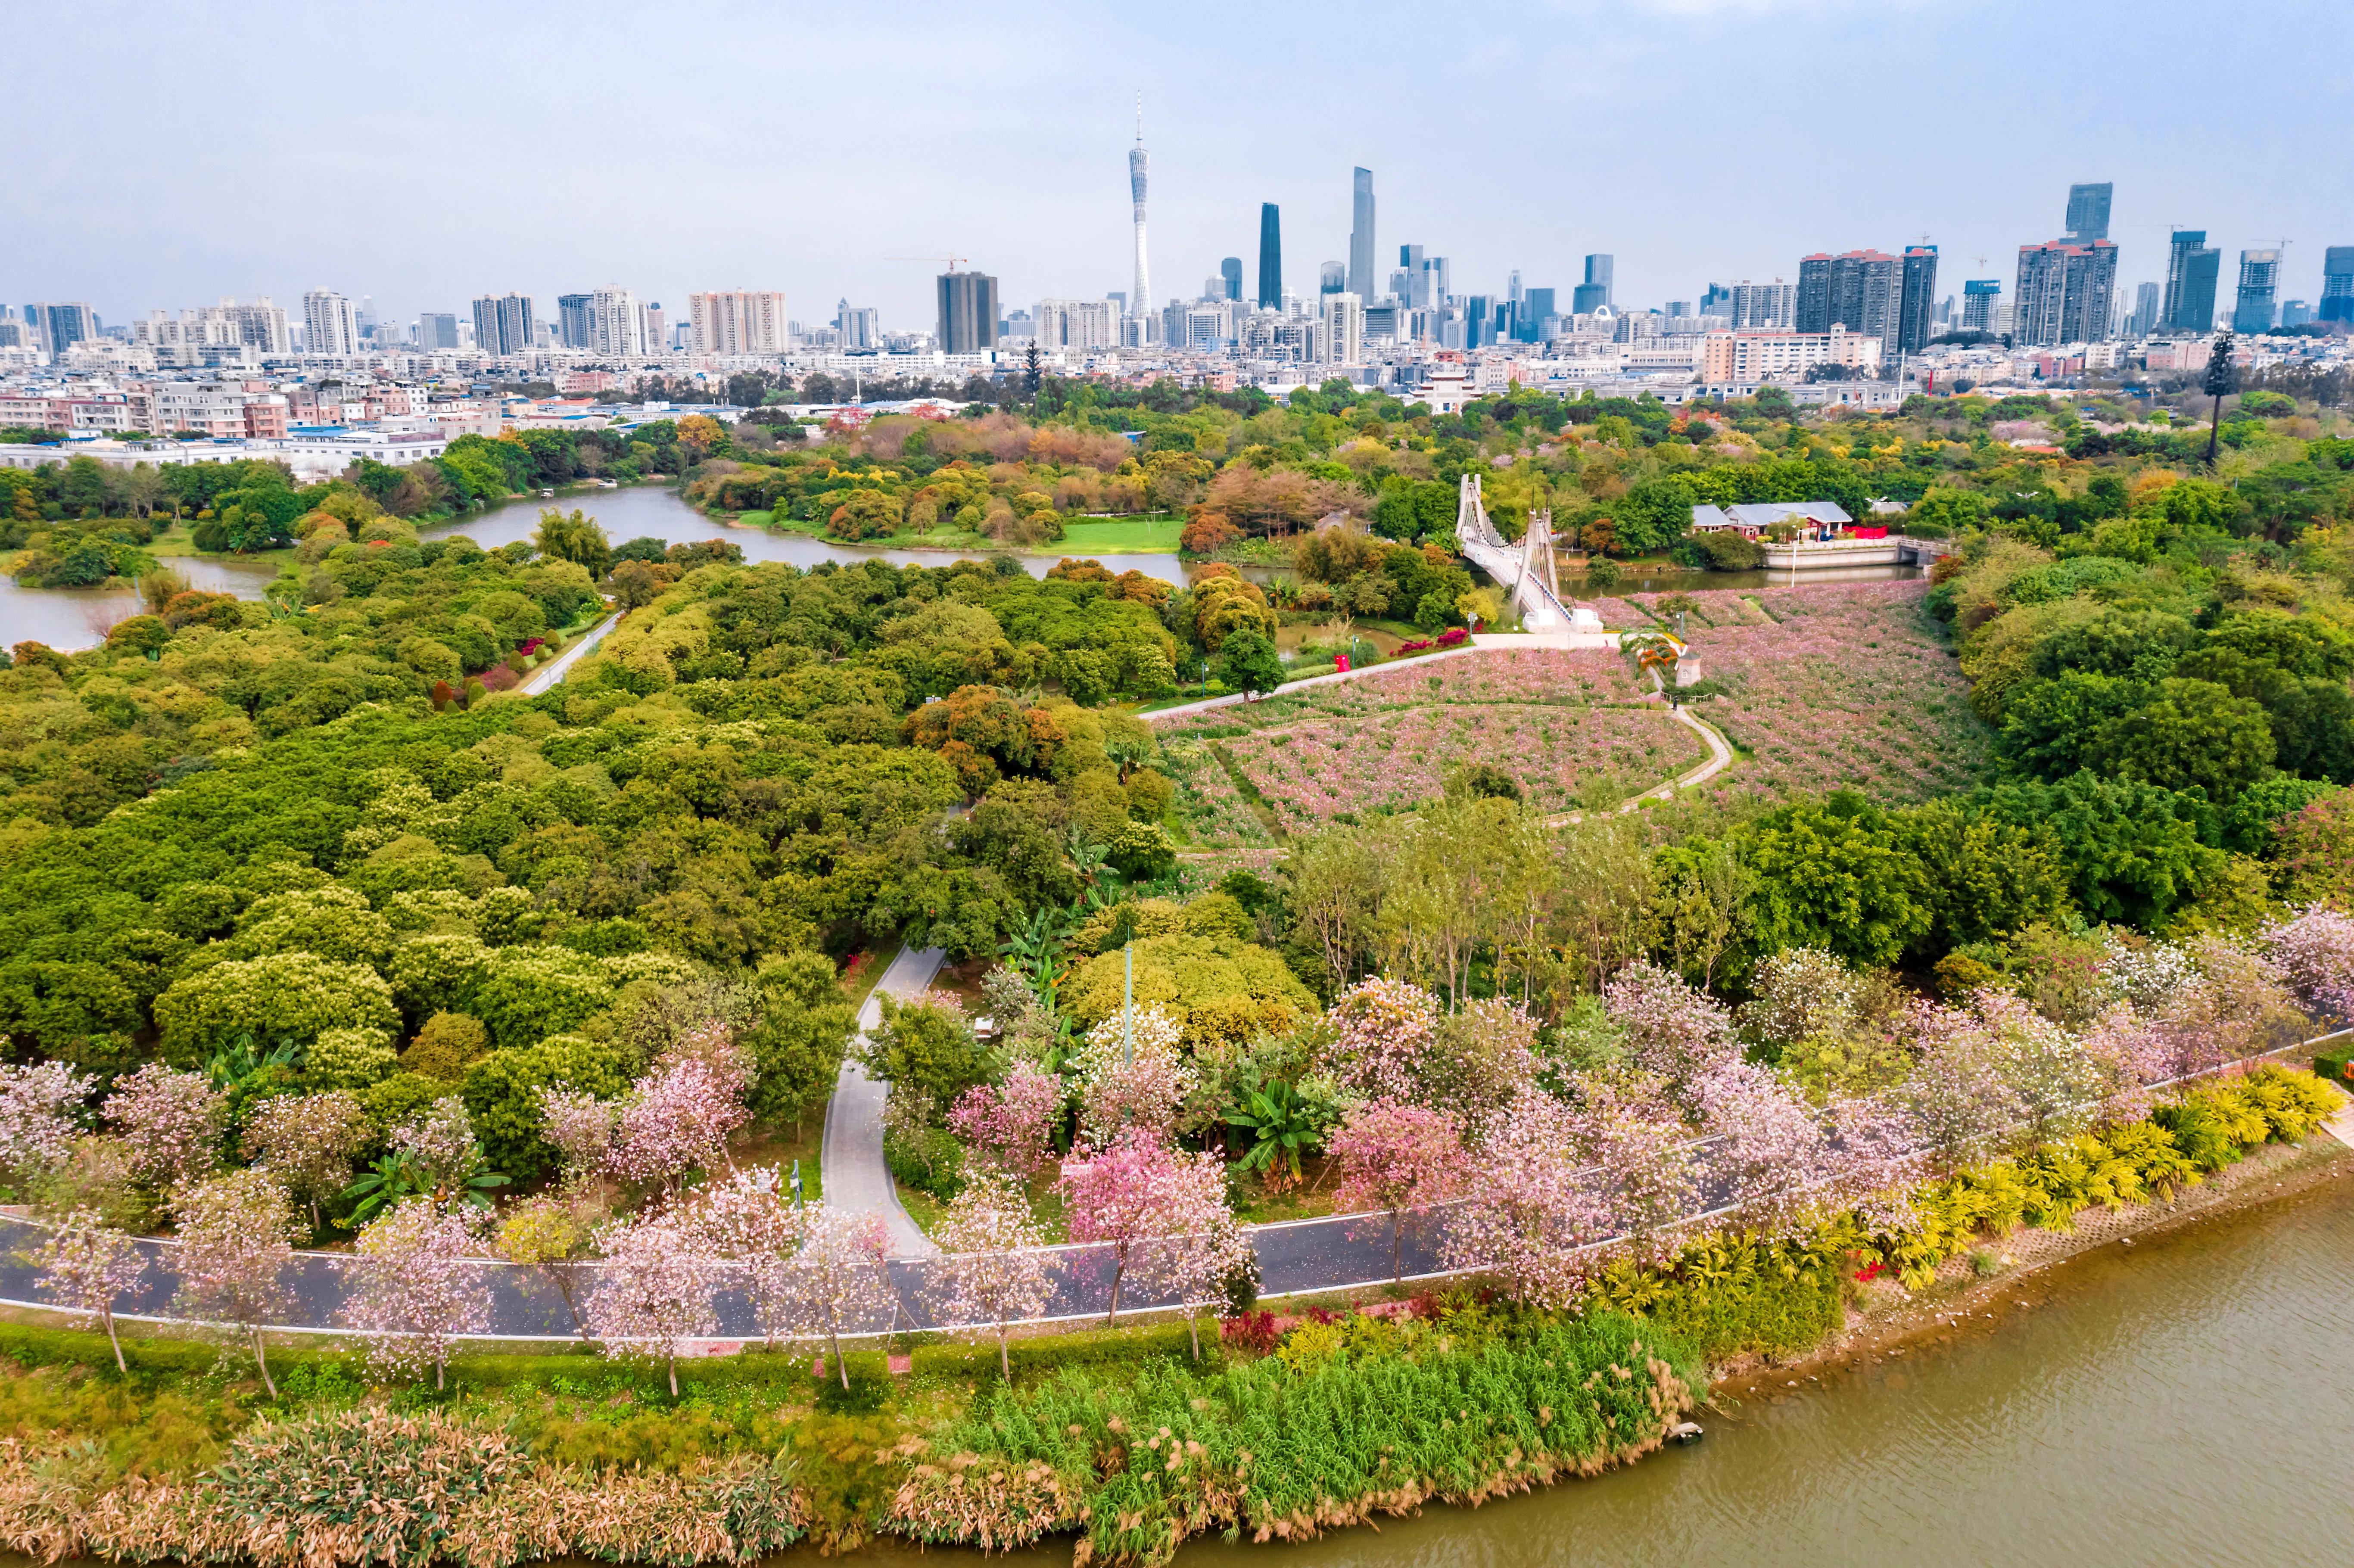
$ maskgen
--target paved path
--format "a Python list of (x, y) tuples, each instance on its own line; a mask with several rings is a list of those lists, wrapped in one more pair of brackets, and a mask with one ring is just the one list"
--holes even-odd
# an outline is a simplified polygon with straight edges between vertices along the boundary
[(562, 679), (574, 663), (596, 647), (619, 622), (626, 612), (611, 613), (589, 629), (578, 642), (553, 662), (532, 673), (518, 688), (525, 695), (537, 695), (546, 691)]
[[(890, 1232), (893, 1256), (917, 1258), (937, 1255), (939, 1249), (917, 1227), (899, 1202), (883, 1152), (883, 1118), (888, 1086), (868, 1077), (855, 1061), (845, 1058), (827, 1109), (821, 1164), (823, 1201), (837, 1208), (879, 1215)], [(903, 946), (891, 960), (858, 1016), (862, 1033), (879, 1026), (881, 996), (903, 1000), (920, 995), (930, 984), (945, 959), (941, 948), (914, 949)]]

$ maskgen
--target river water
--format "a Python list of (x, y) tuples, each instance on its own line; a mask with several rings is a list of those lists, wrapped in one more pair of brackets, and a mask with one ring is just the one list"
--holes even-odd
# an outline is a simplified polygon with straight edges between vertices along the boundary
[[(2354, 1553), (2354, 1179), (2343, 1174), (2312, 1192), (2126, 1246), (2108, 1245), (2020, 1281), (1980, 1330), (1765, 1400), (1728, 1414), (1701, 1412), (1708, 1436), (1692, 1449), (1668, 1448), (1627, 1469), (1468, 1510), (1443, 1507), (1293, 1547), (1201, 1542), (1181, 1552), (1176, 1568), (1564, 1568), (1592, 1564), (1819, 1568), (1892, 1564), (1998, 1568), (2140, 1568), (2144, 1564), (2264, 1565), (2344, 1563)], [(1068, 1563), (1068, 1544), (1015, 1555), (1023, 1565)]]

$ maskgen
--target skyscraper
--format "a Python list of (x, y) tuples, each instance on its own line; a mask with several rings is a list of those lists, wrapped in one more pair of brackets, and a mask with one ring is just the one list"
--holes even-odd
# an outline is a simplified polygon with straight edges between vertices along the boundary
[(559, 295), (557, 301), (559, 311), (559, 340), (564, 347), (585, 350), (593, 347), (589, 314), (593, 296), (588, 292)]
[(452, 313), (421, 313), (418, 321), (417, 346), (422, 351), (454, 350), (459, 346), (458, 317)]
[[(1129, 155), (1135, 239), (1133, 302), (1137, 313), (1150, 314), (1151, 295), (1150, 291), (1146, 236), (1146, 210), (1148, 175), (1148, 154), (1141, 140), (1140, 93), (1137, 109), (1137, 140)], [(994, 304), (991, 308), (991, 344), (993, 339)], [(944, 303), (942, 314), (944, 323), (948, 313)]]
[(648, 354), (645, 315), (632, 291), (616, 284), (591, 291), (588, 307), (588, 350), (601, 355), (618, 358), (639, 358)]
[[(486, 355), (503, 356), (528, 353), (535, 343), (531, 301), (525, 296), (512, 292), (505, 296), (487, 296), (476, 299), (472, 306), (477, 350)], [(420, 347), (424, 346), (423, 329), (420, 324)], [(454, 324), (451, 345), (455, 347)]]
[(1580, 314), (1588, 314), (1613, 302), (1614, 257), (1607, 254), (1589, 254), (1585, 259), (1585, 281), (1573, 291), (1573, 313)]
[(1226, 257), (1220, 261), (1220, 272), (1223, 282), (1223, 296), (1228, 300), (1238, 301), (1242, 298), (1243, 264), (1239, 257)]
[(2273, 326), (2281, 252), (2274, 249), (2242, 250), (2235, 306), (2232, 317), (2232, 332), (2239, 334), (2263, 334)]
[(1347, 265), (1339, 261), (1326, 261), (1320, 266), (1320, 295), (1347, 291)]
[(2322, 285), (2317, 319), (2325, 322), (2354, 322), (2354, 246), (2332, 246), (2326, 249)]
[(1515, 322), (1515, 335), (1520, 342), (1535, 343), (1543, 338), (1546, 320), (1556, 313), (1555, 291), (1553, 287), (1532, 287), (1523, 290)]
[(2146, 281), (2137, 285), (2136, 302), (2127, 323), (2127, 335), (2137, 337), (2144, 336), (2155, 331), (2161, 317), (2162, 295), (2160, 284)]
[(1935, 245), (1908, 246), (1902, 259), (1901, 297), (1895, 321), (1894, 347), (1902, 354), (1920, 353), (1934, 334), (1935, 291), (1938, 253)]
[(1765, 330), (1793, 331), (1797, 310), (1797, 286), (1776, 280), (1764, 285), (1744, 280), (1702, 302), (1702, 314), (1729, 315), (1733, 330)]
[(1264, 203), (1262, 207), (1257, 302), (1263, 309), (1280, 309), (1282, 295), (1282, 270), (1278, 206), (1274, 203)]
[(998, 287), (995, 277), (973, 271), (951, 272), (938, 276), (938, 340), (942, 351), (962, 355), (993, 349), (997, 342)]
[(305, 328), (304, 352), (309, 355), (347, 356), (358, 354), (359, 334), (354, 307), (347, 298), (328, 289), (311, 290), (304, 297)]
[(2012, 339), (2014, 346), (2044, 346), (2105, 340), (2109, 336), (2116, 258), (2116, 247), (2104, 239), (2080, 244), (2061, 240), (2020, 248)]
[(2180, 230), (2170, 235), (2168, 270), (2160, 311), (2159, 327), (2171, 332), (2203, 334), (2211, 330), (2220, 268), (2220, 249), (2205, 247), (2206, 231)]
[(26, 322), (38, 346), (55, 357), (61, 356), (74, 343), (96, 340), (101, 334), (94, 311), (87, 302), (39, 302), (27, 303), (25, 310)]
[(1379, 291), (1374, 276), (1375, 258), (1375, 205), (1372, 171), (1359, 166), (1352, 171), (1352, 220), (1347, 271), (1347, 291), (1355, 294), (1361, 302), (1373, 300)]
[(1968, 280), (1964, 282), (1961, 330), (1965, 332), (1991, 333), (2001, 291), (1999, 280)]
[[(1795, 310), (1797, 333), (1825, 334), (1836, 323), (1849, 332), (1881, 338), (1885, 357), (1893, 359), (1898, 351), (1908, 260), (1869, 249), (1837, 254), (1819, 253), (1801, 259)], [(1934, 289), (1935, 250), (1932, 246), (1914, 267), (1927, 269), (1926, 287)]]
[(2107, 239), (2114, 183), (2103, 182), (2094, 184), (2076, 184), (2070, 187), (2066, 217), (2066, 238), (2080, 243)]

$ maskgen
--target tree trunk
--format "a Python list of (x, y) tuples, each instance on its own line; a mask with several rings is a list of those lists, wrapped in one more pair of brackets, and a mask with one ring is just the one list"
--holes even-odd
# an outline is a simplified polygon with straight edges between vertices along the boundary
[(110, 1307), (103, 1309), (101, 1314), (120, 1372), (127, 1378), (127, 1366), (120, 1344), (112, 1312)]
[(1107, 1319), (1108, 1328), (1115, 1324), (1125, 1264), (1124, 1245), (1116, 1255), (1115, 1268)]
[(1186, 1311), (1193, 1361), (1198, 1362), (1202, 1360), (1198, 1331), (1198, 1315), (1193, 1303), (1186, 1303), (1182, 1308)]
[(446, 1356), (438, 1353), (435, 1361), (437, 1392), (443, 1392), (446, 1388), (445, 1374)]
[(1010, 1361), (1007, 1340), (1007, 1328), (1004, 1320), (1002, 1317), (998, 1324), (1001, 1356), (1001, 1370), (1003, 1380), (1010, 1384), (1011, 1380)]
[(275, 1402), (279, 1396), (266, 1361), (266, 1348), (259, 1326), (251, 1330), (251, 1340), (259, 1369), (271, 1400)]
[(675, 1368), (675, 1340), (671, 1345), (666, 1362), (670, 1391), (674, 1401), (680, 1396)]
[(847, 1376), (846, 1364), (839, 1341), (838, 1324), (830, 1330), (830, 1342), (842, 1388), (846, 1393), (850, 1387)]
[(2211, 469), (2216, 463), (2220, 427), (2221, 394), (2214, 396), (2211, 421), (2211, 439), (2206, 456), (2206, 463)]

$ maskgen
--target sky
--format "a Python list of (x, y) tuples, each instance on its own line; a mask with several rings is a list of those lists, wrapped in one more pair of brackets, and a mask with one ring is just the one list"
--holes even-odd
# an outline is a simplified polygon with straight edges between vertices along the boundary
[(1260, 203), (1281, 206), (1286, 284), (1312, 292), (1320, 261), (1346, 259), (1352, 165), (1374, 170), (1384, 276), (1404, 242), (1448, 257), (1457, 292), (1503, 292), (1510, 270), (1566, 296), (1588, 251), (1615, 254), (1622, 305), (1697, 299), (1709, 281), (1792, 279), (1805, 252), (1939, 244), (1941, 295), (1978, 275), (2012, 281), (2017, 247), (2058, 237), (2072, 181), (2113, 180), (2121, 285), (2162, 278), (2168, 228), (2204, 227), (2231, 274), (2239, 249), (2288, 242), (2282, 297), (2317, 299), (2323, 247), (2354, 242), (2343, 75), (2354, 12), (2341, 4), (2266, 0), (2225, 9), (2167, 0), (1555, 0), (1555, 4), (986, 5), (475, 4), (135, 5), (37, 0), (12, 10), (12, 111), (24, 145), (0, 257), (0, 300), (89, 300), (106, 322), (264, 292), (296, 312), (306, 289), (335, 288), (396, 322), (517, 289), (552, 313), (556, 295), (620, 282), (682, 316), (690, 290), (782, 289), (794, 319), (830, 322), (837, 299), (880, 307), (886, 328), (932, 325), (932, 278), (950, 254), (997, 276), (1007, 305), (1129, 289), (1132, 244), (1126, 163), (1140, 92), (1151, 168), (1150, 243), (1155, 302), (1193, 295), (1234, 254), (1255, 291)]

